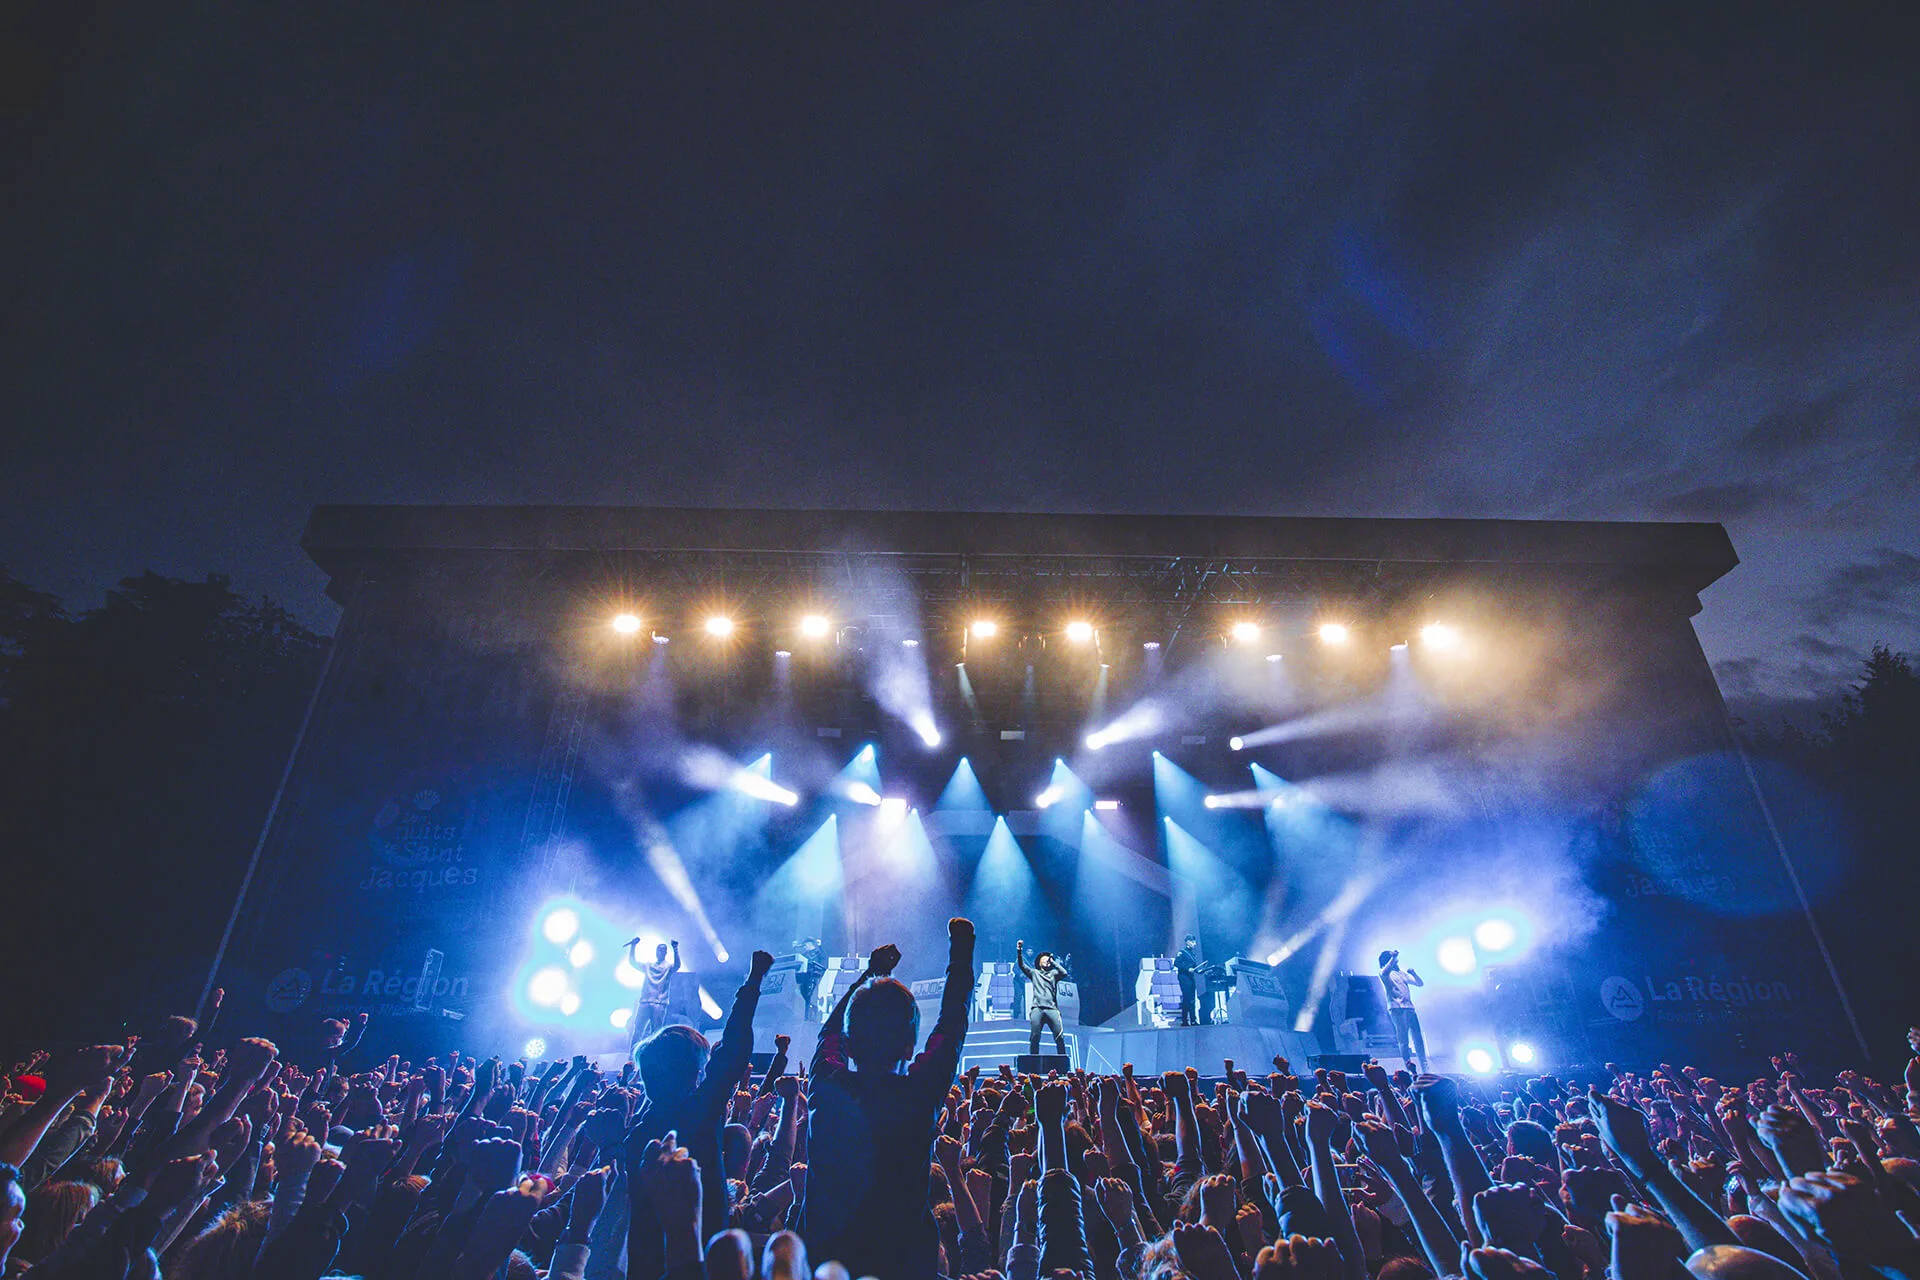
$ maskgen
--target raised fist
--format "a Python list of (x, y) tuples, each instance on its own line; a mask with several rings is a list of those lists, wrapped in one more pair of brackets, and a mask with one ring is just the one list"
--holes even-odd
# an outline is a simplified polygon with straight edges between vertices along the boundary
[(901, 959), (901, 953), (898, 947), (892, 944), (884, 944), (870, 953), (868, 969), (876, 977), (884, 977), (892, 974)]
[(962, 917), (953, 917), (947, 922), (950, 941), (971, 940), (975, 935), (974, 925), (970, 920)]

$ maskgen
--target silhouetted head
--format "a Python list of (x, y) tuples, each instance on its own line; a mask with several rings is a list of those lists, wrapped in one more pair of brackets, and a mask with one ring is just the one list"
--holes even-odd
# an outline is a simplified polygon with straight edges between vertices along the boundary
[(668, 957), (669, 949), (666, 943), (657, 944), (656, 951), (656, 963), (665, 963)]
[(699, 1082), (707, 1063), (710, 1047), (705, 1037), (691, 1026), (671, 1025), (650, 1036), (640, 1047), (636, 1056), (642, 1081), (649, 1099), (658, 1100), (677, 1100), (690, 1094)]
[(1043, 970), (1051, 970), (1054, 966), (1054, 959), (1051, 952), (1042, 952), (1036, 957), (1035, 964), (1036, 968)]
[(1380, 952), (1377, 965), (1383, 970), (1393, 967), (1397, 964), (1398, 952), (1390, 949)]
[(1191, 934), (1186, 935), (1183, 944), (1184, 949), (1197, 949), (1198, 941), (1197, 935)]
[(860, 1069), (888, 1072), (911, 1056), (918, 1039), (918, 1008), (909, 989), (894, 978), (884, 978), (867, 985), (855, 995), (848, 1009), (848, 1036), (851, 1055)]

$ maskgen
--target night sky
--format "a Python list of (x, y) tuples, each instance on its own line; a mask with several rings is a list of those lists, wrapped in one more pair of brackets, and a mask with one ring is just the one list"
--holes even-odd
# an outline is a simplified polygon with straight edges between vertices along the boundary
[(336, 616), (296, 539), (314, 502), (558, 502), (1725, 520), (1746, 563), (1707, 595), (1699, 626), (1729, 695), (1750, 704), (1832, 690), (1876, 639), (1915, 649), (1920, 602), (1920, 50), (1910, 6), (1298, 4), (585, 5), (216, 3), (15, 7), (0, 55), (4, 314), (0, 360), (0, 562), (82, 608), (122, 574), (224, 570), (326, 629)]

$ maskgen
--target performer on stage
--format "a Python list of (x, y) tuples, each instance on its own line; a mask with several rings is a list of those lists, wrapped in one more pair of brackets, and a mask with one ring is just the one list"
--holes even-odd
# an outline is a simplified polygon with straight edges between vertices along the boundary
[(808, 938), (795, 941), (794, 950), (801, 958), (803, 966), (796, 978), (798, 990), (806, 1007), (811, 1010), (819, 982), (826, 969), (823, 940), (816, 938)]
[(671, 942), (672, 957), (668, 960), (669, 944), (663, 943), (657, 946), (654, 962), (642, 965), (635, 953), (642, 939), (635, 937), (627, 945), (629, 963), (642, 973), (642, 983), (636, 1007), (630, 1022), (630, 1046), (637, 1046), (656, 1031), (667, 1025), (671, 977), (682, 968), (678, 940)]
[(1422, 1031), (1410, 994), (1410, 987), (1425, 986), (1416, 971), (1399, 967), (1397, 950), (1383, 950), (1379, 956), (1380, 977), (1387, 999), (1388, 1013), (1393, 1025), (1400, 1053), (1408, 1069), (1417, 1074), (1424, 1070), (1427, 1054)]
[(1199, 957), (1199, 941), (1196, 935), (1189, 933), (1185, 938), (1181, 949), (1173, 959), (1181, 991), (1180, 1026), (1199, 1026), (1205, 1021), (1200, 1015), (1197, 991), (1197, 978), (1201, 965)]
[(1058, 994), (1060, 982), (1073, 980), (1064, 967), (1048, 952), (1040, 952), (1031, 966), (1025, 961), (1023, 940), (1016, 943), (1016, 965), (1028, 983), (1028, 1000), (1030, 1027), (1030, 1054), (1038, 1054), (1043, 1024), (1050, 1030), (1058, 1053), (1064, 1057), (1068, 1052), (1063, 1033), (1064, 1026), (1059, 1009)]

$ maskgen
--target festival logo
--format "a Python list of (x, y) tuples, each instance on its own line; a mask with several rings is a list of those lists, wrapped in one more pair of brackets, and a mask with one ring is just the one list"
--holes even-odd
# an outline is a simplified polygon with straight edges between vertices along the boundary
[(1644, 996), (1636, 984), (1627, 977), (1615, 975), (1605, 978), (1600, 987), (1600, 999), (1603, 1006), (1612, 1017), (1623, 1022), (1635, 1021), (1645, 1014), (1646, 1005)]
[(478, 867), (466, 861), (464, 843), (467, 817), (463, 805), (454, 798), (462, 793), (451, 778), (416, 775), (403, 783), (377, 811), (368, 837), (375, 860), (358, 886), (364, 891), (395, 890), (423, 893), (429, 890), (467, 887), (478, 883)]
[(310, 973), (302, 968), (295, 967), (282, 970), (268, 983), (262, 1001), (270, 1012), (282, 1014), (290, 1012), (304, 1003), (313, 990), (314, 982)]

